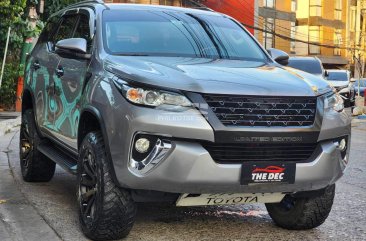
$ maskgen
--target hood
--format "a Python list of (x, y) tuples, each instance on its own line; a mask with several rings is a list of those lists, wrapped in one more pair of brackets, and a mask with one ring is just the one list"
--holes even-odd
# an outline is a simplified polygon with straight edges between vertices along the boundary
[(349, 83), (348, 81), (336, 81), (328, 80), (328, 82), (329, 82), (331, 86), (336, 87), (348, 87)]
[(261, 62), (221, 59), (217, 60), (198, 58), (168, 57), (121, 56), (108, 56), (104, 61), (104, 67), (107, 71), (111, 72), (127, 82), (151, 85), (156, 87), (174, 89), (193, 92), (240, 95), (298, 96), (315, 96), (331, 90), (327, 82), (313, 75), (297, 70), (272, 64), (266, 64)]

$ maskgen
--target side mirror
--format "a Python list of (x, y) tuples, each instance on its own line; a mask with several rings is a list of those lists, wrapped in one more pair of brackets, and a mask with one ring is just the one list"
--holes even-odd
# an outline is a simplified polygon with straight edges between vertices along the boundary
[(355, 78), (351, 78), (350, 81), (351, 83), (355, 83), (356, 81), (356, 79)]
[(289, 55), (285, 52), (281, 50), (273, 48), (271, 48), (267, 50), (267, 51), (276, 62), (280, 64), (285, 66), (288, 65), (289, 61)]
[(91, 54), (87, 54), (87, 42), (85, 39), (81, 38), (70, 38), (68, 39), (64, 39), (57, 42), (55, 47), (55, 52), (61, 56), (69, 57), (74, 58), (82, 58), (89, 59)]
[(324, 75), (326, 78), (329, 77), (329, 73), (326, 69), (324, 72)]

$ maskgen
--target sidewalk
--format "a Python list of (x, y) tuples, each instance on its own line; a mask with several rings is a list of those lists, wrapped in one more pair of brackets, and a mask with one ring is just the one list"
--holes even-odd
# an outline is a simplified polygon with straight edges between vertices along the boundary
[[(9, 167), (8, 159), (9, 145), (16, 133), (12, 130), (18, 122), (13, 120), (9, 122), (7, 120), (4, 126), (7, 128), (10, 127), (10, 132), (0, 137), (0, 241), (8, 241), (12, 240), (16, 241), (25, 240), (29, 241), (52, 240), (61, 240), (55, 232), (39, 214), (30, 202), (28, 201), (20, 190), (19, 185), (14, 179), (12, 171)], [(0, 129), (0, 135), (6, 131)], [(4, 124), (1, 121), (0, 124)]]
[(17, 130), (17, 127), (20, 126), (21, 122), (21, 114), (18, 112), (0, 112), (0, 137), (5, 135), (6, 134), (11, 132)]
[(0, 121), (5, 120), (11, 119), (15, 119), (20, 116), (21, 116), (21, 113), (19, 112), (12, 112), (4, 111), (0, 111)]

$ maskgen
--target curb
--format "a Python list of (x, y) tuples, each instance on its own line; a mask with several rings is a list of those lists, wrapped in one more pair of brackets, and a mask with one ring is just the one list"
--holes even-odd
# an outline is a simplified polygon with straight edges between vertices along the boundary
[(17, 127), (19, 127), (21, 123), (21, 117), (17, 117), (16, 119), (12, 119), (6, 120), (0, 122), (0, 136), (3, 136), (9, 133), (17, 130)]

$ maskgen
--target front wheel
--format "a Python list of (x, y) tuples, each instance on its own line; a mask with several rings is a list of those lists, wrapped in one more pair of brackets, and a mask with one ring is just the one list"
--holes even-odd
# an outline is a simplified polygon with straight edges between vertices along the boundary
[(283, 228), (293, 230), (300, 230), (311, 229), (319, 226), (325, 221), (329, 214), (331, 210), (333, 203), (335, 192), (335, 183), (325, 189), (324, 193), (318, 196), (314, 197), (304, 197), (298, 198), (292, 197), (288, 195), (279, 203), (272, 203), (266, 204), (267, 210), (271, 218), (272, 218), (276, 225)]
[(112, 240), (124, 238), (128, 235), (133, 225), (136, 212), (136, 207), (129, 192), (116, 186), (112, 178), (112, 170), (111, 165), (107, 158), (104, 142), (100, 132), (92, 132), (87, 134), (83, 141), (79, 152), (78, 169), (78, 176), (77, 181), (78, 185), (77, 194), (79, 206), (79, 217), (83, 233), (89, 238), (93, 240)]

